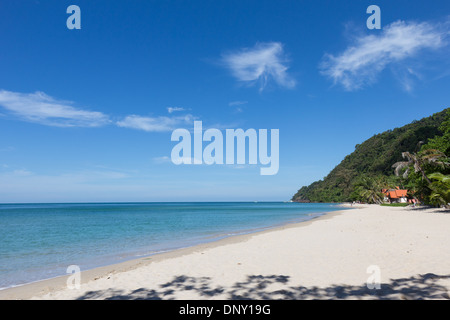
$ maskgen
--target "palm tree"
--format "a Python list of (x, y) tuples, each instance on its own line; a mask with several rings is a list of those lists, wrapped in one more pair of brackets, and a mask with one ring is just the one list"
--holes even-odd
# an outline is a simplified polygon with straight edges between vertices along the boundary
[(450, 175), (445, 175), (441, 173), (436, 172), (429, 175), (430, 178), (434, 180), (440, 181), (442, 182), (450, 185)]
[(430, 196), (430, 200), (436, 204), (448, 206), (450, 202), (450, 175), (445, 175), (441, 173), (433, 173), (429, 175), (430, 179), (434, 180), (430, 186), (432, 192)]
[(420, 152), (415, 153), (405, 152), (402, 153), (402, 157), (408, 160), (395, 163), (392, 167), (396, 169), (394, 171), (396, 176), (400, 176), (399, 175), (402, 169), (406, 168), (403, 174), (403, 178), (407, 178), (410, 171), (410, 166), (413, 166), (416, 173), (419, 172), (421, 173), (423, 178), (430, 184), (432, 183), (425, 173), (424, 164), (431, 164), (437, 166), (444, 167), (442, 168), (449, 167), (450, 163), (446, 162), (446, 155), (442, 152), (438, 150), (434, 149), (427, 149)]
[(384, 185), (384, 183), (381, 178), (375, 178), (364, 176), (363, 175), (355, 185), (356, 189), (356, 192), (362, 200), (368, 203), (382, 203), (385, 195), (381, 192)]

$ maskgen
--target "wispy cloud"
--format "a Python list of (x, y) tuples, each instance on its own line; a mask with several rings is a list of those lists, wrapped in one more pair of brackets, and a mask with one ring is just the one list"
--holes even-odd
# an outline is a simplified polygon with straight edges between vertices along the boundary
[(238, 113), (242, 113), (244, 110), (242, 106), (248, 103), (248, 101), (233, 101), (228, 104), (230, 107), (234, 107), (234, 112)]
[(0, 152), (8, 152), (16, 150), (15, 148), (11, 146), (6, 146), (8, 147), (2, 147), (0, 148)]
[(248, 103), (248, 101), (233, 101), (229, 103), (229, 106), (236, 106), (243, 105)]
[(174, 112), (186, 111), (185, 110), (185, 109), (181, 107), (167, 107), (168, 113), (170, 114)]
[[(165, 156), (160, 156), (162, 157), (157, 157), (153, 158), (153, 162), (157, 164), (173, 164), (171, 157)], [(189, 164), (198, 163), (202, 162), (202, 164), (204, 164), (202, 160), (192, 157), (179, 157), (180, 163)]]
[(171, 162), (171, 158), (167, 156), (162, 156), (158, 157), (154, 157), (153, 159), (153, 163), (154, 162), (158, 164), (168, 163)]
[(271, 79), (280, 86), (288, 88), (293, 88), (297, 82), (287, 73), (287, 61), (282, 44), (278, 42), (270, 42), (268, 43), (258, 43), (252, 48), (245, 48), (238, 51), (229, 53), (222, 55), (222, 61), (226, 67), (230, 69), (234, 77), (241, 81), (252, 85), (259, 82), (261, 92)]
[(396, 78), (399, 82), (404, 91), (411, 92), (412, 92), (415, 84), (416, 80), (420, 80), (423, 78), (422, 77), (416, 70), (411, 67), (403, 67), (401, 68), (397, 68), (393, 69), (393, 73)]
[[(8, 111), (19, 119), (44, 125), (62, 127), (96, 127), (111, 123), (113, 123), (119, 127), (130, 128), (151, 132), (163, 132), (170, 131), (182, 125), (192, 124), (194, 120), (193, 116), (189, 114), (182, 116), (158, 116), (154, 117), (134, 115), (129, 115), (121, 120), (113, 122), (109, 116), (100, 112), (83, 110), (72, 106), (74, 102), (57, 100), (42, 92), (37, 92), (29, 94), (0, 90), (0, 106)], [(169, 113), (180, 111), (185, 111), (185, 108), (175, 107), (167, 107)], [(4, 148), (0, 148), (0, 151), (5, 151)]]
[(34, 174), (30, 171), (25, 169), (17, 169), (19, 170), (15, 170), (11, 173), (14, 175), (19, 176), (29, 176)]
[(89, 111), (73, 107), (72, 102), (57, 100), (40, 91), (31, 94), (13, 92), (4, 90), (0, 90), (0, 106), (7, 110), (16, 116), (23, 120), (29, 121), (51, 126), (66, 127), (95, 127), (103, 125), (109, 122), (109, 117), (101, 112)]
[(161, 116), (157, 117), (151, 117), (135, 115), (129, 115), (122, 120), (115, 123), (120, 127), (130, 128), (150, 132), (166, 132), (171, 131), (181, 126), (193, 124), (194, 118), (192, 115), (189, 114), (184, 116), (172, 117)]
[[(406, 59), (415, 57), (425, 49), (434, 50), (444, 47), (446, 44), (446, 37), (449, 33), (449, 23), (439, 24), (397, 21), (382, 28), (381, 34), (376, 35), (372, 34), (358, 37), (355, 40), (355, 44), (349, 47), (343, 52), (337, 55), (326, 54), (320, 66), (322, 74), (327, 76), (333, 80), (335, 84), (339, 84), (349, 91), (359, 89), (374, 82), (379, 73), (389, 65), (405, 61)], [(411, 82), (403, 78), (403, 84), (406, 90), (411, 90)], [(406, 74), (414, 74), (411, 68)]]

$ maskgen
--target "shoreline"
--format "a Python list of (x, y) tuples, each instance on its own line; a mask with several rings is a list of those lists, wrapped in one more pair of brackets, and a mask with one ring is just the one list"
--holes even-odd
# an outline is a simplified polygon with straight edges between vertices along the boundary
[[(342, 206), (357, 209), (333, 211), (310, 220), (253, 233), (228, 237), (220, 240), (81, 272), (81, 285), (79, 289), (66, 288), (66, 276), (0, 291), (0, 299), (77, 300), (110, 300), (155, 299), (194, 300), (213, 299), (228, 300), (245, 299), (258, 300), (293, 299), (297, 300), (310, 299), (450, 299), (450, 252), (446, 244), (450, 242), (450, 211), (441, 209), (425, 208), (384, 207), (375, 205)], [(369, 279), (375, 279), (381, 285), (375, 289), (368, 287)]]
[[(168, 259), (184, 256), (195, 252), (217, 247), (235, 243), (244, 242), (256, 235), (274, 231), (306, 226), (317, 220), (330, 219), (334, 216), (341, 214), (344, 210), (336, 210), (334, 211), (317, 213), (317, 216), (307, 220), (296, 222), (289, 222), (284, 224), (271, 226), (260, 229), (254, 229), (246, 230), (241, 234), (223, 236), (218, 239), (200, 243), (192, 246), (172, 249), (122, 261), (81, 271), (81, 284), (101, 278), (109, 275), (132, 270), (156, 262)], [(15, 299), (24, 300), (32, 298), (36, 296), (44, 295), (56, 290), (66, 289), (67, 283), (67, 279), (72, 275), (68, 274), (35, 281), (0, 289), (0, 300), (10, 300)], [(340, 204), (336, 204), (336, 206), (341, 206), (347, 210), (353, 208)], [(353, 209), (358, 209), (354, 206)]]

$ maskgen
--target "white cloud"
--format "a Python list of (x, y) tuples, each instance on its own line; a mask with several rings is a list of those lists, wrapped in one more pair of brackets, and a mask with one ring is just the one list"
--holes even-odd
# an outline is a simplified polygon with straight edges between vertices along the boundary
[(174, 112), (184, 111), (185, 109), (181, 107), (167, 107), (168, 113), (170, 114)]
[(11, 173), (14, 175), (19, 176), (29, 176), (33, 174), (31, 171), (24, 169), (17, 169), (19, 170), (15, 170)]
[[(40, 91), (30, 94), (18, 93), (4, 90), (0, 90), (0, 106), (9, 111), (14, 115), (22, 120), (39, 123), (45, 125), (63, 127), (95, 127), (104, 125), (112, 122), (108, 116), (100, 112), (82, 110), (72, 106), (72, 102), (57, 100)], [(182, 125), (193, 124), (194, 118), (192, 115), (188, 114), (183, 116), (171, 117), (162, 116), (154, 117), (149, 117), (134, 115), (129, 115), (114, 124), (120, 127), (130, 128), (152, 132), (161, 132), (170, 131)], [(174, 107), (169, 107), (167, 112), (184, 111), (184, 108)], [(0, 148), (0, 151), (5, 151), (10, 149)]]
[(149, 132), (164, 132), (171, 131), (181, 126), (186, 125), (193, 125), (194, 117), (189, 114), (184, 116), (172, 117), (161, 116), (157, 117), (149, 117), (134, 115), (130, 115), (126, 117), (122, 120), (116, 123), (119, 127), (123, 127), (146, 131)]
[(162, 157), (157, 157), (153, 158), (153, 161), (156, 163), (160, 164), (164, 163), (168, 163), (171, 162), (171, 158), (167, 156), (160, 156)]
[(65, 173), (58, 175), (48, 176), (32, 172), (26, 169), (17, 169), (10, 171), (5, 171), (0, 174), (0, 178), (4, 178), (11, 177), (9, 178), (18, 177), (25, 178), (29, 177), (32, 179), (41, 179), (52, 178), (56, 179), (60, 178), (62, 183), (65, 178), (68, 182), (69, 181), (80, 183), (85, 183), (93, 181), (108, 180), (124, 179), (130, 177), (130, 175), (122, 172), (114, 171), (101, 171), (97, 170), (93, 171), (92, 170), (73, 172), (69, 173)]
[(248, 101), (233, 101), (229, 103), (229, 106), (236, 106), (243, 105), (248, 103)]
[(83, 174), (87, 179), (122, 179), (130, 177), (130, 175), (126, 173), (122, 172), (112, 171), (87, 171), (85, 172), (81, 172), (77, 174), (81, 176), (82, 178)]
[(9, 111), (16, 116), (24, 120), (51, 126), (66, 127), (73, 127), (77, 126), (86, 127), (94, 127), (103, 125), (109, 122), (108, 116), (100, 112), (82, 110), (71, 106), (71, 102), (57, 100), (39, 91), (34, 93), (28, 94), (13, 92), (4, 90), (0, 90), (0, 106)]
[[(101, 201), (105, 200), (110, 201), (116, 201), (130, 185), (128, 181), (129, 175), (120, 172), (96, 171), (79, 171), (49, 175), (32, 172), (25, 169), (19, 169), (12, 171), (0, 171), (0, 202), (76, 202), (82, 199), (96, 201)], [(138, 187), (128, 193), (132, 195), (134, 191), (138, 191)]]
[(246, 82), (250, 84), (254, 84), (260, 81), (260, 92), (265, 88), (269, 80), (272, 79), (280, 86), (292, 89), (295, 85), (295, 81), (287, 72), (286, 60), (282, 44), (278, 42), (271, 42), (269, 43), (259, 43), (252, 48), (245, 48), (237, 52), (230, 53), (222, 55), (222, 61), (225, 65), (239, 81)]
[(233, 101), (228, 104), (231, 107), (235, 107), (234, 110), (234, 112), (238, 113), (242, 113), (244, 110), (241, 106), (246, 104), (249, 102), (247, 101)]
[(405, 67), (407, 68), (403, 68), (393, 69), (393, 73), (396, 78), (403, 89), (407, 92), (412, 92), (413, 90), (414, 85), (416, 81), (422, 79), (422, 76), (416, 71), (411, 67)]
[[(329, 77), (336, 83), (340, 84), (347, 90), (351, 91), (372, 83), (376, 80), (377, 75), (390, 64), (397, 63), (416, 56), (420, 52), (424, 49), (430, 49), (434, 50), (442, 47), (446, 45), (444, 39), (448, 33), (448, 24), (440, 25), (435, 25), (425, 22), (421, 23), (398, 21), (386, 26), (382, 29), (381, 34), (376, 35), (372, 34), (363, 36), (356, 38), (355, 44), (349, 47), (343, 52), (335, 56), (330, 54), (326, 55), (320, 67), (323, 74)], [(410, 81), (407, 84), (403, 83), (405, 90), (411, 90)]]
[(23, 168), (19, 169), (12, 169), (10, 165), (4, 164), (0, 164), (0, 168), (2, 168), (0, 175), (2, 176), (6, 175), (14, 177), (23, 177), (32, 176), (34, 173), (28, 170)]
[(15, 148), (11, 146), (6, 146), (8, 147), (4, 147), (0, 148), (0, 152), (7, 152), (14, 151), (15, 149)]

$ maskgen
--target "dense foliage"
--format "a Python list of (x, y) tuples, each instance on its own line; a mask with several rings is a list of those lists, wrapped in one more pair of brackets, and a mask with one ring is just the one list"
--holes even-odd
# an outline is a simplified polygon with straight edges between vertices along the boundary
[(448, 109), (446, 119), (439, 128), (442, 134), (430, 139), (427, 144), (424, 144), (419, 152), (412, 154), (404, 153), (404, 158), (408, 159), (409, 165), (405, 170), (403, 174), (403, 178), (407, 186), (408, 190), (424, 203), (439, 206), (450, 206), (450, 109)]
[[(411, 123), (402, 127), (387, 131), (376, 135), (355, 147), (355, 151), (349, 155), (322, 180), (315, 182), (308, 186), (304, 186), (293, 196), (292, 200), (300, 202), (342, 202), (360, 200), (366, 202), (380, 202), (380, 192), (382, 188), (398, 186), (402, 188), (407, 188), (427, 201), (431, 202), (432, 184), (435, 189), (440, 186), (441, 199), (446, 193), (441, 190), (449, 181), (437, 175), (434, 180), (427, 176), (428, 182), (423, 176), (436, 172), (446, 175), (450, 173), (447, 167), (437, 165), (438, 161), (445, 162), (441, 156), (436, 156), (436, 151), (449, 158), (450, 144), (450, 108), (429, 117)], [(423, 172), (415, 170), (413, 161), (404, 158), (407, 154), (419, 158), (423, 162), (421, 168)], [(393, 165), (401, 162), (407, 162), (398, 171), (404, 171), (410, 168), (406, 174), (395, 176)], [(435, 162), (426, 160), (433, 154)], [(440, 197), (436, 194), (435, 199)]]

